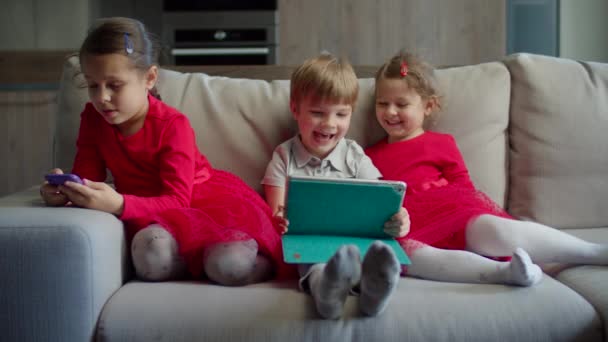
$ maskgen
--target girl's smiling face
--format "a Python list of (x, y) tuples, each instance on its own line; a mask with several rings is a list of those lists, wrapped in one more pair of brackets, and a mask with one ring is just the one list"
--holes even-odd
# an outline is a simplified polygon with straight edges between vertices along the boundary
[(294, 117), (298, 125), (300, 138), (302, 143), (309, 153), (321, 159), (324, 158), (331, 153), (338, 143), (346, 134), (349, 128), (352, 114), (352, 106), (348, 104), (326, 100), (319, 100), (307, 95), (299, 104), (291, 102), (290, 107)]
[(135, 68), (127, 56), (116, 53), (98, 55), (90, 54), (84, 55), (82, 59), (82, 70), (86, 80), (90, 99), (94, 107), (107, 122), (117, 126), (123, 135), (132, 135), (141, 128), (148, 110), (148, 91), (155, 85), (157, 77), (157, 67), (153, 66), (143, 72)]
[(382, 78), (376, 84), (376, 102), (375, 106), (377, 119), (380, 124), (387, 133), (389, 143), (410, 139), (420, 135), (424, 132), (423, 125), (425, 118), (431, 114), (434, 108), (433, 102), (422, 98), (417, 92), (409, 88), (406, 82), (400, 79), (392, 79)]

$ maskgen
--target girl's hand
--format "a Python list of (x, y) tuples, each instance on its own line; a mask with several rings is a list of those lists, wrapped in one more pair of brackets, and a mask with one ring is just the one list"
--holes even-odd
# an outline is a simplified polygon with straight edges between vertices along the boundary
[(284, 217), (284, 207), (280, 205), (277, 211), (274, 215), (273, 218), (279, 230), (280, 231), (278, 231), (280, 235), (284, 235), (288, 230), (289, 221)]
[(63, 193), (65, 193), (71, 202), (81, 207), (103, 211), (119, 216), (121, 215), (124, 209), (124, 199), (122, 195), (118, 193), (111, 187), (107, 184), (103, 182), (95, 182), (85, 179), (84, 180), (84, 185), (69, 181), (58, 188)]
[(410, 229), (410, 223), (409, 214), (405, 208), (401, 207), (399, 211), (391, 217), (391, 219), (385, 223), (383, 231), (395, 238), (400, 238), (405, 236), (409, 233)]
[[(59, 207), (60, 206), (65, 206), (69, 201), (68, 197), (59, 190), (57, 186), (49, 184), (46, 180), (40, 187), (40, 194), (43, 200), (47, 206)], [(47, 173), (52, 174), (63, 174), (62, 170), (58, 168), (54, 168)]]

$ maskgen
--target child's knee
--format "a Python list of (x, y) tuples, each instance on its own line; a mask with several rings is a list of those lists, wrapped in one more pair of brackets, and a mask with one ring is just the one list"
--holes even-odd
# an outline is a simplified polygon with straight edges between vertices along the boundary
[(131, 251), (134, 267), (139, 278), (150, 281), (158, 281), (167, 280), (175, 276), (183, 267), (183, 263), (178, 254), (178, 246), (176, 241), (172, 235), (160, 225), (152, 225), (140, 231), (135, 235), (131, 244)]
[(499, 241), (504, 240), (506, 233), (506, 219), (495, 216), (494, 215), (484, 214), (474, 219), (467, 225), (466, 234), (467, 241), (471, 239), (474, 240), (482, 238), (483, 239), (490, 239), (494, 241)]
[(212, 280), (222, 285), (235, 286), (239, 286), (248, 284), (255, 269), (257, 253), (257, 243), (253, 240), (246, 240), (237, 242), (221, 243), (211, 246), (205, 251), (204, 264), (204, 269), (207, 276)]

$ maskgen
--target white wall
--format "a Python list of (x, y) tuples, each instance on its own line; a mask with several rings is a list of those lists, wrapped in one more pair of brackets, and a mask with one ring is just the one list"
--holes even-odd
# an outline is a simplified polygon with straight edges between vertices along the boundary
[(608, 0), (561, 0), (560, 5), (560, 56), (574, 59), (603, 62), (608, 62)]
[(76, 0), (2, 0), (0, 15), (0, 50), (31, 50), (35, 49), (64, 50), (77, 49), (84, 38), (90, 22), (92, 7), (89, 5), (90, 1)]

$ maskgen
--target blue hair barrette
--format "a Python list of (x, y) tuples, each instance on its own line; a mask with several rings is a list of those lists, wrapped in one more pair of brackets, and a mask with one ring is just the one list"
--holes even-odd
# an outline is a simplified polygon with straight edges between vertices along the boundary
[(126, 53), (130, 55), (131, 54), (134, 52), (133, 45), (130, 39), (129, 38), (129, 33), (126, 33), (125, 31), (124, 35), (125, 45), (125, 49)]

